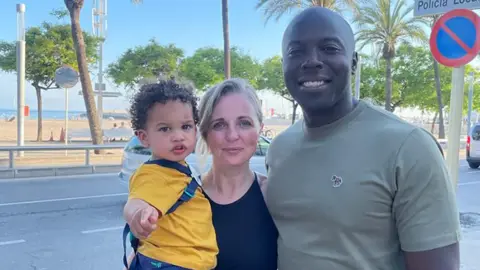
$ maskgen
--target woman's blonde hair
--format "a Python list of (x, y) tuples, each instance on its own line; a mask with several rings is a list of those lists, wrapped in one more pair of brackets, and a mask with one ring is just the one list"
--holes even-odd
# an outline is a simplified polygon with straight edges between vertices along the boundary
[(224, 81), (207, 90), (201, 99), (199, 106), (199, 122), (198, 126), (200, 135), (197, 141), (196, 149), (195, 151), (199, 168), (201, 173), (206, 172), (206, 164), (210, 151), (206, 143), (207, 135), (210, 128), (213, 112), (218, 103), (221, 99), (223, 97), (230, 94), (243, 94), (252, 106), (256, 115), (256, 119), (254, 119), (255, 125), (260, 132), (261, 123), (263, 123), (263, 116), (261, 108), (261, 104), (254, 88), (243, 79), (233, 78)]

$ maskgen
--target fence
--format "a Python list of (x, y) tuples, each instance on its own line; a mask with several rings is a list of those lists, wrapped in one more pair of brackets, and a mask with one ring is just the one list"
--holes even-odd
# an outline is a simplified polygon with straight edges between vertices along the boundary
[[(91, 164), (91, 152), (97, 150), (123, 149), (125, 144), (114, 143), (116, 144), (94, 145), (56, 145), (34, 146), (0, 146), (0, 153), (8, 152), (8, 167), (5, 169), (0, 168), (0, 179), (11, 178), (35, 177), (48, 176), (72, 175), (79, 174), (104, 173), (118, 172), (120, 169), (120, 163), (112, 165), (100, 164)], [(60, 151), (84, 151), (84, 165), (64, 166), (34, 167), (16, 167), (15, 156), (18, 152), (46, 152)]]

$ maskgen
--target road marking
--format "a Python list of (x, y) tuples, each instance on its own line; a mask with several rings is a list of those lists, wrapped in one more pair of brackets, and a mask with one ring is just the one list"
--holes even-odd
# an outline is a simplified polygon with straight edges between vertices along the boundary
[(102, 232), (109, 231), (120, 230), (124, 228), (124, 226), (116, 226), (118, 227), (113, 227), (98, 229), (91, 230), (87, 230), (80, 232), (83, 234), (88, 234)]
[(480, 170), (476, 171), (474, 171), (466, 172), (469, 174), (480, 173)]
[(64, 198), (52, 199), (44, 200), (26, 201), (18, 202), (4, 203), (0, 204), (0, 207), (5, 206), (25, 205), (32, 204), (44, 203), (53, 202), (69, 201), (76, 200), (90, 199), (111, 197), (124, 196), (128, 195), (128, 193), (114, 193), (116, 194), (111, 194), (95, 195), (91, 196), (73, 197)]
[(3, 246), (16, 244), (25, 243), (26, 241), (22, 239), (23, 240), (18, 240), (8, 241), (0, 242), (0, 246)]
[(459, 183), (458, 186), (469, 185), (471, 185), (480, 184), (480, 181), (471, 181), (469, 182)]
[(32, 177), (28, 177), (10, 178), (0, 179), (0, 183), (8, 182), (16, 182), (43, 181), (59, 181), (75, 179), (85, 179), (103, 177), (118, 177), (118, 173), (96, 173), (92, 174), (76, 175), (54, 176), (50, 176)]

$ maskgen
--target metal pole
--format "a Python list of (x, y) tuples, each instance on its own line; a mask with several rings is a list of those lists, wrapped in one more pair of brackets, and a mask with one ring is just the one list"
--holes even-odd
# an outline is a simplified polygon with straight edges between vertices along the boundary
[[(65, 88), (65, 145), (68, 145), (68, 121), (69, 101), (68, 90), (69, 89)], [(65, 150), (65, 155), (68, 155), (68, 150)]]
[(99, 118), (100, 126), (103, 131), (103, 91), (105, 90), (103, 86), (103, 47), (105, 38), (106, 20), (105, 18), (106, 14), (106, 0), (99, 0), (94, 2), (99, 5), (95, 7), (94, 14), (96, 23), (94, 24), (94, 28), (96, 35), (100, 40), (98, 51), (98, 68), (99, 66), (98, 75), (98, 89), (94, 90), (98, 91), (97, 98), (97, 111)]
[(449, 122), (448, 139), (448, 152), (446, 160), (452, 183), (455, 189), (456, 189), (458, 181), (459, 155), (461, 126), (462, 122), (462, 111), (464, 92), (464, 86), (465, 66), (461, 66), (453, 69), (452, 74), (452, 86), (450, 104)]
[(467, 124), (467, 135), (469, 135), (470, 134), (471, 124), (472, 103), (473, 96), (474, 80), (474, 73), (472, 72), (470, 72), (469, 92), (468, 95), (468, 105)]
[(360, 92), (361, 74), (361, 58), (362, 57), (358, 56), (358, 60), (355, 75), (355, 99), (358, 100), (360, 99)]
[[(24, 125), (25, 93), (25, 20), (24, 22), (25, 4), (16, 4), (17, 18), (17, 42), (16, 46), (17, 72), (17, 146), (24, 146)], [(24, 155), (23, 151), (18, 151), (17, 154), (20, 157)]]

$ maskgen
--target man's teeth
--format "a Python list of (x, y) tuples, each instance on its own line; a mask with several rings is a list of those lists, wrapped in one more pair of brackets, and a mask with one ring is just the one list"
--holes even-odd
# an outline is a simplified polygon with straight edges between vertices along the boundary
[(319, 81), (308, 81), (303, 83), (303, 86), (308, 87), (317, 87), (321, 86), (325, 84), (325, 81), (323, 80)]

